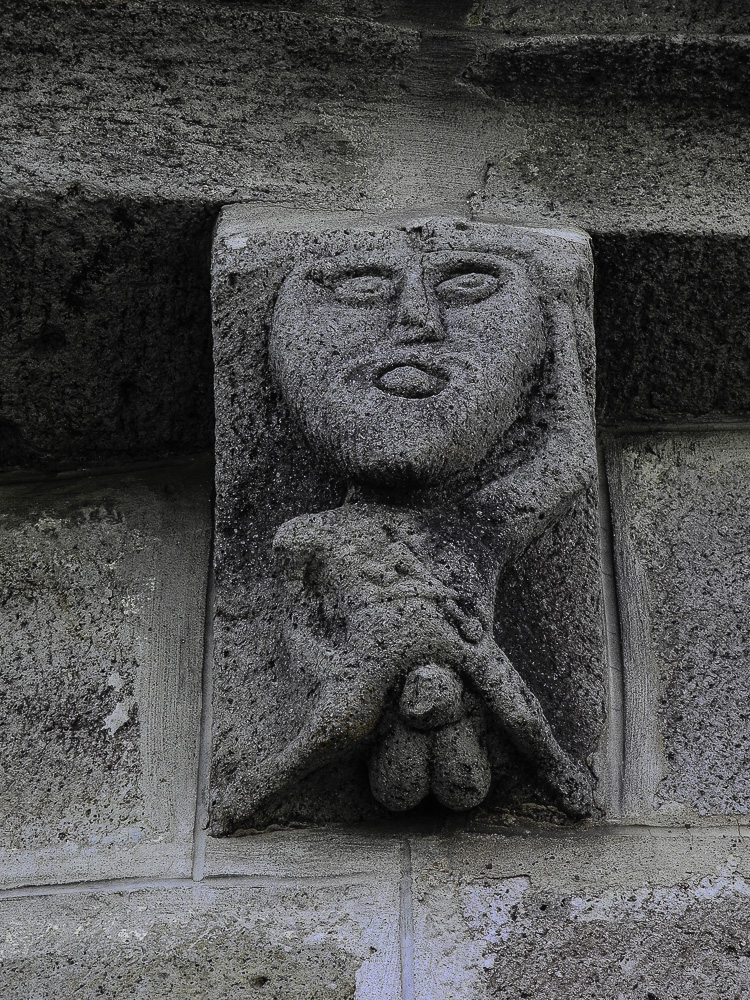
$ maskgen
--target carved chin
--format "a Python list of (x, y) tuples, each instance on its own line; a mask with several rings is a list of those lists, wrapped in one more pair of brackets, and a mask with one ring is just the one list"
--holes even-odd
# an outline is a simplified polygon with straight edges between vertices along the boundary
[(467, 431), (465, 422), (461, 428), (443, 420), (423, 419), (401, 420), (396, 427), (383, 420), (360, 421), (352, 428), (341, 428), (339, 434), (331, 423), (326, 429), (333, 432), (317, 442), (346, 475), (370, 484), (387, 486), (432, 484), (453, 475), (470, 472), (487, 451), (491, 441), (481, 427), (474, 433)]

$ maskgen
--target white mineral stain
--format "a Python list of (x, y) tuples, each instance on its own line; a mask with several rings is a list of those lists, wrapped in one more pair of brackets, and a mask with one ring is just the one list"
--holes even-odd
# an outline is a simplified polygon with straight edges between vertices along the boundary
[(117, 692), (121, 690), (124, 684), (124, 681), (117, 671), (114, 671), (107, 676), (107, 684)]
[(135, 699), (132, 695), (117, 703), (113, 710), (105, 719), (103, 723), (103, 728), (108, 729), (112, 736), (129, 721), (131, 712), (135, 704)]

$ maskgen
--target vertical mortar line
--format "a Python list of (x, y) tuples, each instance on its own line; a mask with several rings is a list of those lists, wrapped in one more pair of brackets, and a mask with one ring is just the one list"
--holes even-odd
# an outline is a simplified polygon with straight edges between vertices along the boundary
[(213, 617), (215, 586), (214, 565), (215, 526), (213, 522), (215, 497), (212, 501), (212, 524), (206, 592), (201, 706), (195, 816), (193, 838), (192, 879), (198, 882), (203, 878), (208, 821), (208, 804), (211, 750), (212, 724), (212, 696), (214, 640)]
[(609, 785), (609, 810), (614, 817), (619, 817), (623, 814), (626, 731), (625, 706), (625, 680), (623, 651), (614, 556), (614, 536), (605, 450), (600, 439), (597, 443), (599, 486), (599, 516), (601, 572), (607, 667), (607, 758)]
[(401, 980), (401, 994), (402, 1000), (414, 1000), (415, 995), (414, 978), (414, 929), (412, 887), (413, 882), (411, 852), (409, 841), (405, 839), (401, 844), (400, 865), (400, 900), (399, 925)]

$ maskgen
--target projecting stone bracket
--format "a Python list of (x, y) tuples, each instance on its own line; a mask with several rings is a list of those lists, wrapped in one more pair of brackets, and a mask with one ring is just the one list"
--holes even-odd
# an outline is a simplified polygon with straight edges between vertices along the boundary
[[(573, 818), (592, 813), (594, 780), (587, 764), (602, 725), (601, 640), (598, 599), (590, 248), (585, 234), (439, 217), (393, 223), (357, 215), (254, 214), (251, 208), (226, 209), (217, 231), (213, 267), (217, 432), (217, 517), (212, 826), (215, 833), (276, 821), (363, 818), (416, 806), (430, 794), (450, 809), (513, 808), (530, 799), (555, 806)], [(366, 763), (372, 798), (360, 770)]]

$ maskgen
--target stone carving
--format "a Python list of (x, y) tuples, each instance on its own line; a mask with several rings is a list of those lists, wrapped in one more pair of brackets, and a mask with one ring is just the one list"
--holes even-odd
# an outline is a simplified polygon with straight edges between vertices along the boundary
[[(552, 799), (568, 816), (579, 817), (591, 812), (593, 779), (584, 762), (561, 746), (538, 698), (496, 638), (496, 597), (501, 576), (592, 487), (596, 468), (592, 410), (593, 345), (590, 305), (591, 262), (586, 237), (447, 219), (429, 219), (398, 226), (330, 226), (323, 237), (313, 231), (275, 239), (286, 245), (263, 279), (278, 292), (266, 305), (268, 424), (295, 436), (296, 478), (328, 481), (336, 496), (305, 511), (277, 509), (260, 534), (257, 504), (252, 516), (256, 539), (264, 536), (266, 579), (277, 587), (264, 615), (275, 632), (268, 683), (285, 685), (286, 708), (276, 716), (276, 740), (234, 749), (241, 803), (221, 802), (219, 729), (215, 727), (214, 828), (219, 833), (261, 810), (306, 775), (354, 754), (366, 757), (372, 794), (387, 810), (409, 810), (431, 794), (454, 811), (476, 806), (486, 798), (492, 779), (487, 730), (498, 730), (548, 789)], [(221, 325), (226, 322), (216, 299), (218, 388), (225, 389)], [(250, 484), (236, 481), (227, 491), (237, 498)], [(228, 301), (237, 309), (236, 273)], [(262, 737), (274, 722), (265, 715)], [(217, 662), (233, 654), (228, 645)]]

